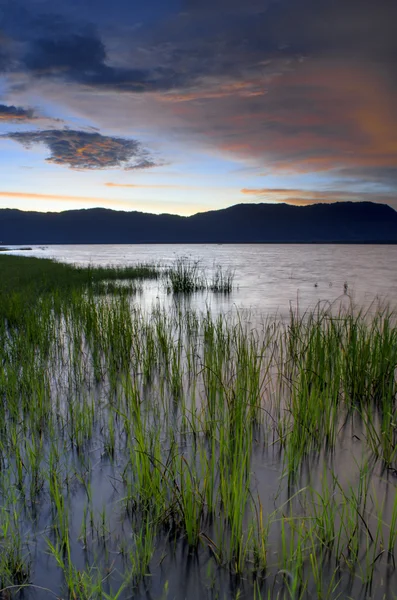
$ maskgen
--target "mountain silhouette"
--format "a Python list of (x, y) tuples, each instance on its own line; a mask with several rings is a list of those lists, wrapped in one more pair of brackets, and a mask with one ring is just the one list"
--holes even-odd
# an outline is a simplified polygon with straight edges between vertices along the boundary
[(157, 215), (133, 211), (129, 212), (100, 208), (64, 211), (59, 213), (26, 212), (14, 209), (0, 209), (0, 241), (4, 244), (96, 244), (171, 243), (397, 243), (397, 212), (388, 205), (368, 202), (341, 202), (330, 204), (318, 204), (302, 207), (284, 204), (240, 204), (224, 209), (200, 213), (187, 217), (168, 214)]

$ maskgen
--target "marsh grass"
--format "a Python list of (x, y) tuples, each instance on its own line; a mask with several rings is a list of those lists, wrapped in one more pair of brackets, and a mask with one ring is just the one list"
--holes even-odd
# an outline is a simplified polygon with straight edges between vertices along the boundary
[(166, 282), (166, 288), (169, 293), (180, 294), (189, 294), (206, 290), (211, 292), (228, 294), (232, 292), (235, 273), (231, 268), (225, 269), (220, 265), (214, 265), (212, 274), (210, 277), (201, 264), (199, 260), (194, 260), (187, 257), (178, 257), (170, 267), (165, 270), (164, 274)]
[(227, 294), (232, 292), (234, 284), (235, 272), (233, 269), (229, 268), (224, 269), (221, 264), (214, 266), (212, 277), (209, 284), (209, 288), (212, 292), (221, 293)]
[[(289, 321), (269, 320), (256, 330), (238, 314), (214, 316), (180, 309), (143, 311), (129, 293), (119, 293), (118, 281), (140, 288), (143, 277), (158, 277), (158, 271), (147, 266), (122, 270), (76, 269), (51, 262), (0, 256), (0, 338), (0, 584), (12, 592), (54, 586), (52, 593), (70, 598), (139, 598), (164, 568), (176, 570), (179, 578), (184, 578), (183, 553), (191, 570), (203, 560), (213, 566), (210, 584), (215, 598), (224, 595), (223, 572), (234, 582), (235, 597), (278, 598), (367, 598), (369, 586), (379, 586), (378, 598), (391, 596), (396, 579), (397, 503), (395, 499), (397, 330), (393, 313), (384, 310), (369, 314), (319, 309), (301, 316), (292, 313)], [(63, 584), (35, 580), (35, 564), (44, 553), (50, 569), (62, 574)], [(265, 466), (271, 455), (278, 484), (267, 484)], [(165, 585), (165, 595), (178, 596), (178, 587)], [(390, 587), (384, 590), (385, 573)]]
[(168, 279), (167, 284), (167, 291), (175, 293), (192, 293), (206, 289), (206, 281), (199, 261), (192, 260), (186, 257), (183, 257), (176, 259), (175, 263), (167, 270), (166, 275)]

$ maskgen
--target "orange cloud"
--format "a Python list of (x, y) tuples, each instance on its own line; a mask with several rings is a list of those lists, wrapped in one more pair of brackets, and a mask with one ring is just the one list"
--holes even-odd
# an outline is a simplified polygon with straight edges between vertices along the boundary
[(222, 190), (229, 189), (235, 191), (235, 188), (226, 188), (223, 186), (219, 187), (213, 186), (196, 186), (180, 184), (135, 184), (123, 183), (107, 182), (103, 185), (112, 188), (143, 189), (164, 190), (162, 189), (179, 190), (183, 191), (185, 190), (198, 191), (202, 190), (203, 191), (210, 189), (211, 190)]
[(244, 98), (263, 96), (267, 93), (263, 80), (259, 79), (252, 79), (254, 80), (237, 81), (225, 84), (213, 83), (208, 83), (206, 87), (205, 84), (202, 88), (182, 93), (169, 92), (169, 93), (157, 96), (161, 102), (175, 103), (195, 101), (196, 100), (204, 100), (225, 98), (229, 96), (238, 96)]
[[(0, 191), (0, 197), (5, 198), (23, 198), (37, 200), (50, 200), (63, 201), (95, 203), (108, 203), (112, 201), (105, 198), (94, 197), (78, 196), (69, 195), (47, 194), (25, 192)], [(117, 200), (117, 203), (123, 203), (123, 201)], [(126, 201), (125, 204), (131, 204)]]
[[(168, 110), (176, 117), (188, 119), (191, 133), (222, 152), (240, 159), (252, 161), (268, 170), (298, 173), (356, 170), (360, 178), (368, 175), (368, 169), (397, 169), (397, 90), (375, 64), (337, 58), (310, 58), (268, 80), (252, 79), (218, 86), (214, 83), (182, 94), (167, 93), (158, 101), (169, 103)], [(260, 98), (250, 94), (256, 89), (264, 93)], [(181, 111), (181, 103), (188, 104), (188, 113)], [(206, 98), (209, 102), (189, 102)]]
[(36, 118), (32, 109), (29, 108), (27, 109), (21, 107), (17, 107), (12, 105), (8, 105), (0, 104), (0, 121), (11, 123), (16, 122), (28, 122)]
[(52, 154), (45, 160), (49, 162), (77, 169), (97, 169), (117, 167), (124, 168), (125, 170), (145, 168), (156, 165), (149, 157), (148, 151), (142, 148), (138, 140), (101, 135), (97, 132), (89, 132), (80, 130), (62, 129), (50, 129), (38, 131), (11, 132), (0, 136), (11, 139), (21, 144), (26, 148), (30, 148), (32, 145), (41, 143), (47, 146)]
[(318, 203), (330, 203), (346, 201), (372, 201), (393, 204), (396, 200), (396, 194), (384, 194), (352, 192), (348, 192), (340, 190), (326, 191), (320, 191), (280, 188), (242, 188), (241, 193), (248, 196), (254, 196), (259, 199), (266, 200), (271, 203), (286, 203), (296, 205), (308, 205)]
[(128, 184), (120, 183), (108, 182), (104, 184), (106, 187), (117, 188), (143, 189), (177, 189), (181, 190), (196, 189), (200, 189), (199, 187), (195, 186), (176, 185), (170, 184)]
[(0, 114), (0, 121), (3, 121), (7, 123), (12, 122), (26, 122), (28, 119), (23, 115), (14, 115), (10, 117), (9, 115), (5, 114)]
[[(208, 210), (207, 206), (196, 204), (187, 204), (183, 202), (174, 201), (165, 203), (154, 200), (150, 200), (140, 201), (98, 197), (77, 196), (71, 195), (49, 194), (45, 194), (17, 191), (0, 191), (0, 198), (12, 199), (29, 200), (35, 201), (34, 205), (24, 210), (42, 210), (41, 201), (45, 203), (49, 201), (61, 203), (62, 202), (78, 204), (80, 208), (83, 206), (104, 207), (114, 209), (120, 208), (130, 210), (139, 210), (144, 212), (161, 213), (173, 213), (187, 216)], [(41, 206), (36, 209), (36, 205)], [(52, 207), (51, 209), (57, 211)]]

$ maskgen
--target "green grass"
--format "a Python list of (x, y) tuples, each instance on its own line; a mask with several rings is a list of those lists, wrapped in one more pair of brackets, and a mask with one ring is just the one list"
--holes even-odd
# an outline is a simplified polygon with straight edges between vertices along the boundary
[[(183, 555), (190, 566), (197, 560), (197, 574), (203, 561), (209, 574), (204, 583), (220, 598), (225, 594), (224, 575), (235, 583), (235, 597), (276, 598), (365, 598), (370, 585), (381, 588), (385, 578), (396, 585), (397, 504), (395, 497), (397, 438), (396, 394), (397, 330), (393, 312), (340, 313), (318, 310), (283, 321), (268, 320), (257, 330), (237, 314), (213, 316), (180, 309), (143, 311), (130, 298), (143, 287), (145, 278), (159, 278), (158, 270), (147, 265), (122, 269), (83, 269), (30, 258), (0, 256), (0, 584), (12, 593), (53, 585), (52, 594), (64, 598), (140, 598), (151, 580), (159, 582), (163, 568), (184, 576)], [(48, 561), (48, 570), (62, 575), (43, 584), (35, 579), (38, 556)], [(175, 588), (163, 583), (165, 597), (175, 597)], [(121, 293), (116, 282), (123, 280), (129, 292)]]
[(150, 265), (143, 265), (120, 267), (78, 267), (61, 263), (47, 259), (39, 259), (34, 257), (8, 256), (0, 256), (0, 268), (2, 276), (1, 294), (17, 292), (25, 292), (39, 295), (51, 291), (58, 290), (62, 291), (79, 288), (96, 283), (105, 281), (147, 279), (158, 278), (159, 274), (158, 270)]
[(221, 265), (214, 266), (211, 278), (209, 278), (206, 271), (202, 266), (199, 260), (194, 260), (187, 257), (180, 257), (175, 260), (174, 264), (165, 271), (166, 287), (167, 291), (176, 294), (189, 294), (206, 290), (211, 292), (228, 294), (232, 292), (235, 273), (231, 268), (223, 269)]

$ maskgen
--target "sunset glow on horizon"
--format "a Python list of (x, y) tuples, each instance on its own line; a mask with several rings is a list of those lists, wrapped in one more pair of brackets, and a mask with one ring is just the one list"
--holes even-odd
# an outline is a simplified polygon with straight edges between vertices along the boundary
[(248, 202), (284, 202), (300, 205), (346, 201), (376, 201), (397, 207), (397, 34), (397, 2), (358, 0), (332, 2), (308, 0), (212, 0), (151, 0), (138, 6), (126, 0), (96, 0), (95, 5), (87, 0), (3, 0), (0, 15), (0, 208), (18, 208), (22, 210), (56, 211), (97, 207), (186, 215)]

